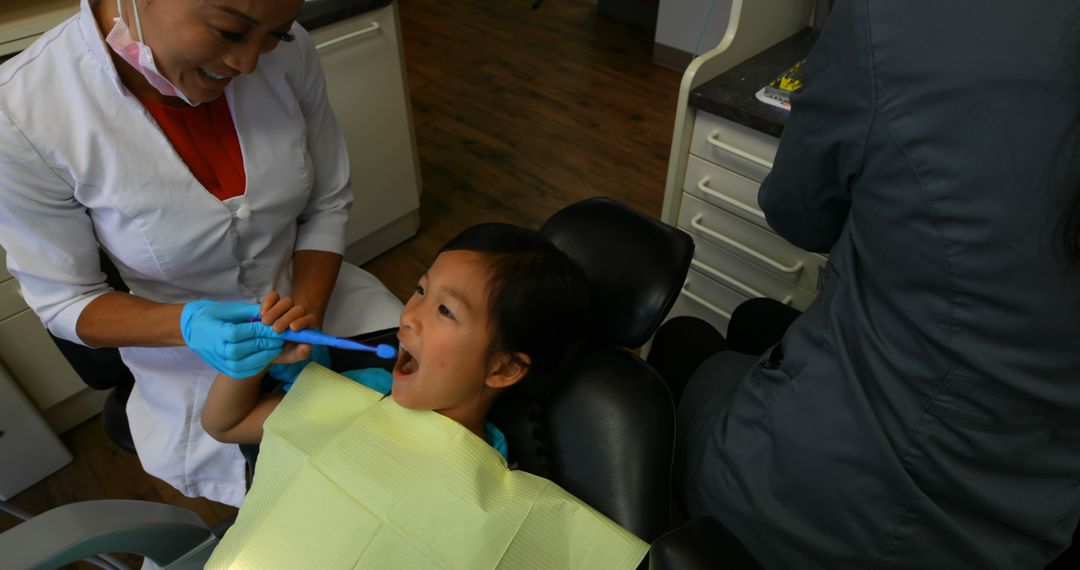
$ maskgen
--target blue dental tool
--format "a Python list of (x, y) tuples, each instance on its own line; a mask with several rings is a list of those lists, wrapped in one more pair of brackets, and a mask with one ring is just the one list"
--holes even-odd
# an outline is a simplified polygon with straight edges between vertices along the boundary
[(396, 358), (397, 352), (395, 348), (386, 344), (380, 344), (376, 347), (341, 338), (335, 337), (308, 329), (304, 329), (299, 331), (287, 330), (280, 334), (280, 338), (291, 342), (324, 345), (349, 350), (358, 350), (374, 352), (377, 357), (384, 359)]

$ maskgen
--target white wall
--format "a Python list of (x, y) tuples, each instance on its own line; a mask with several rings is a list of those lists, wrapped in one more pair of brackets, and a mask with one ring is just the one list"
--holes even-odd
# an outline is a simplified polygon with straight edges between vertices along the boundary
[(718, 45), (726, 29), (731, 8), (731, 0), (660, 0), (655, 42), (688, 53), (694, 53), (696, 44), (711, 3), (715, 1), (712, 12), (701, 39), (696, 55), (712, 49)]

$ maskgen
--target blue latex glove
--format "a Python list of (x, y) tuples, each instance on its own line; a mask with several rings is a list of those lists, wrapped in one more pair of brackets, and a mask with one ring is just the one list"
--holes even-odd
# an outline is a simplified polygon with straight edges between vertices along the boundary
[(286, 364), (272, 364), (268, 371), (270, 376), (285, 383), (284, 389), (286, 392), (306, 365), (313, 361), (325, 367), (329, 368), (331, 363), (328, 347), (321, 345), (311, 345), (311, 352), (308, 359), (294, 363)]
[(260, 372), (281, 352), (284, 342), (272, 328), (260, 322), (249, 322), (259, 315), (260, 305), (240, 302), (217, 302), (206, 300), (199, 300), (185, 304), (180, 319), (181, 333), (186, 344), (207, 364), (219, 372), (228, 376), (238, 378), (250, 377)]

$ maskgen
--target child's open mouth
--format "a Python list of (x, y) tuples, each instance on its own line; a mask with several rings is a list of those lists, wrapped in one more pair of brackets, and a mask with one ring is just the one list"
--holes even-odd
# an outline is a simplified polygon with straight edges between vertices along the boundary
[(395, 375), (406, 376), (410, 376), (417, 372), (419, 367), (419, 362), (409, 351), (405, 345), (399, 343), (399, 355), (394, 370)]

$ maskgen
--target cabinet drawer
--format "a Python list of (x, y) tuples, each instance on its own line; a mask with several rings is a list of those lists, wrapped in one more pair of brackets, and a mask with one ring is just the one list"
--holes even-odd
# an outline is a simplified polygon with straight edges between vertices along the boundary
[(676, 316), (694, 316), (706, 321), (726, 335), (728, 323), (733, 310), (747, 298), (739, 293), (713, 280), (693, 268), (689, 272), (681, 293), (669, 314), (669, 318)]
[(811, 303), (816, 296), (814, 292), (806, 290), (760, 269), (756, 266), (698, 236), (694, 236), (695, 244), (695, 251), (691, 266), (695, 270), (749, 298), (768, 297), (802, 311)]
[(693, 196), (684, 193), (679, 213), (678, 226), (692, 235), (722, 248), (786, 281), (810, 291), (816, 291), (817, 268), (825, 262), (821, 256), (799, 249), (776, 234), (718, 209)]
[(764, 228), (769, 228), (764, 214), (757, 205), (759, 183), (746, 177), (693, 156), (689, 156), (683, 188), (685, 192), (734, 215), (738, 216)]
[(0, 321), (14, 315), (19, 312), (28, 309), (21, 295), (21, 290), (17, 281), (13, 279), (8, 280), (0, 283)]
[(86, 386), (57, 348), (33, 312), (28, 309), (0, 322), (0, 360), (40, 411), (45, 410), (83, 390)]
[(778, 144), (778, 139), (755, 130), (732, 122), (698, 109), (695, 115), (690, 151), (694, 155), (758, 182), (762, 181), (772, 168)]

